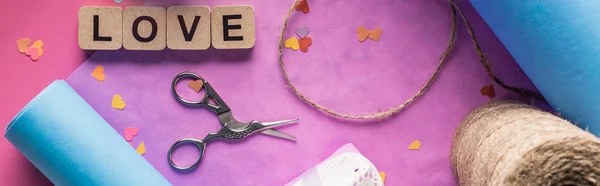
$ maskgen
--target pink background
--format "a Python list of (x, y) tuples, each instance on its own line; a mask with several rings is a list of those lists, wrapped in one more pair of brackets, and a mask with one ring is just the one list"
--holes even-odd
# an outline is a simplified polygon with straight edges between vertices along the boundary
[[(239, 185), (283, 185), (329, 155), (342, 145), (351, 142), (382, 171), (388, 175), (386, 185), (455, 185), (450, 169), (449, 154), (452, 132), (466, 113), (490, 99), (479, 94), (480, 88), (491, 83), (480, 64), (461, 22), (456, 46), (449, 61), (432, 87), (421, 99), (404, 111), (379, 123), (347, 121), (329, 117), (313, 109), (295, 97), (285, 85), (276, 60), (277, 38), (284, 16), (292, 1), (236, 0), (211, 1), (197, 0), (147, 1), (150, 5), (208, 5), (250, 4), (255, 7), (257, 20), (257, 46), (250, 51), (171, 51), (147, 52), (118, 50), (97, 52), (67, 81), (120, 133), (124, 126), (140, 127), (140, 135), (134, 140), (145, 140), (147, 153), (144, 157), (175, 185), (195, 185), (199, 183)], [(448, 38), (450, 19), (446, 0), (417, 1), (408, 0), (348, 1), (311, 0), (311, 13), (305, 15), (295, 12), (286, 38), (292, 36), (294, 26), (310, 26), (313, 42), (308, 53), (285, 51), (288, 72), (300, 90), (319, 103), (344, 113), (365, 114), (395, 106), (409, 97), (424, 83), (433, 70)], [(88, 55), (77, 47), (77, 9), (84, 5), (114, 5), (113, 1), (42, 1), (0, 1), (0, 18), (4, 24), (0, 32), (0, 47), (5, 67), (0, 70), (6, 76), (2, 81), (0, 123), (4, 126), (28, 101), (53, 80), (67, 78)], [(212, 143), (200, 168), (188, 174), (175, 173), (166, 163), (165, 152), (172, 140), (183, 137), (200, 138), (218, 127), (216, 116), (204, 109), (189, 109), (178, 104), (169, 96), (168, 87), (174, 74), (185, 70), (196, 72), (208, 80), (241, 120), (271, 120), (301, 118), (300, 124), (281, 130), (300, 139), (296, 144), (259, 135), (241, 143)], [(483, 48), (494, 62), (494, 69), (507, 83), (533, 88), (512, 58), (466, 0), (459, 0), (480, 39)], [(13, 147), (3, 137), (0, 141), (0, 185), (44, 185), (50, 183)], [(45, 53), (37, 63), (17, 52), (15, 41), (23, 37), (43, 40)], [(362, 44), (355, 40), (355, 28), (361, 25), (371, 29), (376, 26), (384, 28), (380, 43), (369, 40)], [(97, 64), (104, 65), (108, 80), (99, 84), (88, 75)], [(119, 111), (110, 108), (110, 97), (119, 92), (128, 104), (127, 110)], [(409, 152), (406, 147), (414, 140), (422, 141), (422, 150)], [(498, 99), (517, 96), (497, 88)], [(248, 165), (241, 170), (234, 167), (239, 163)], [(179, 156), (183, 159), (191, 159), (194, 154)], [(227, 176), (240, 176), (244, 179), (231, 179)], [(278, 154), (278, 158), (263, 158)], [(241, 160), (240, 153), (249, 158)], [(240, 160), (234, 164), (231, 159)]]
[[(21, 0), (9, 1), (0, 1), (0, 53), (2, 66), (0, 73), (3, 77), (0, 81), (0, 101), (2, 105), (0, 109), (0, 127), (4, 128), (17, 112), (46, 86), (56, 79), (66, 79), (87, 57), (89, 52), (82, 51), (77, 45), (77, 14), (80, 7), (87, 5), (104, 5), (117, 6), (112, 0), (60, 0), (50, 1), (28, 0)], [(50, 185), (49, 181), (16, 150), (3, 136), (0, 141), (0, 185)], [(25, 37), (30, 38), (32, 42), (41, 39), (44, 43), (44, 53), (37, 62), (18, 52), (15, 41)], [(144, 3), (140, 0), (124, 0), (121, 5), (130, 5)]]

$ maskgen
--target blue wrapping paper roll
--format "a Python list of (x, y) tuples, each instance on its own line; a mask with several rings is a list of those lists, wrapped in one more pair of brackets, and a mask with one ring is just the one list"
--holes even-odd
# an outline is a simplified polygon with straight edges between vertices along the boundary
[(538, 89), (553, 107), (565, 117), (583, 128), (598, 136), (600, 135), (600, 0), (574, 0), (568, 1), (546, 0), (470, 0), (473, 5)]
[(51, 181), (56, 185), (102, 185), (111, 186), (154, 185), (159, 186), (171, 184), (140, 155), (90, 106), (64, 81), (59, 80), (54, 82), (46, 88), (29, 103), (10, 123), (6, 129), (5, 137)]

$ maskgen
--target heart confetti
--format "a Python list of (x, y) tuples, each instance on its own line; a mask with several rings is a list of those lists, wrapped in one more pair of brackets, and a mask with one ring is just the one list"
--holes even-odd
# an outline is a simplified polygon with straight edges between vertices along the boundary
[(34, 52), (32, 53), (30, 57), (33, 61), (37, 61), (38, 60), (40, 56), (38, 52), (37, 53), (37, 48), (34, 48)]
[(43, 42), (41, 40), (37, 40), (29, 47), (33, 48), (37, 48), (38, 55), (41, 56), (43, 55)]
[(37, 48), (28, 47), (26, 48), (24, 53), (28, 56), (30, 56), (35, 53), (38, 54), (37, 49)]
[(116, 109), (122, 110), (126, 107), (126, 103), (122, 100), (122, 98), (119, 94), (115, 94), (113, 97), (112, 103), (112, 107)]
[(358, 35), (358, 39), (360, 42), (364, 42), (368, 37), (370, 33), (365, 27), (361, 26), (360, 25), (357, 29)]
[(382, 183), (385, 184), (386, 174), (383, 172), (379, 172), (379, 174), (382, 180)]
[(27, 47), (25, 50), (25, 54), (31, 58), (32, 60), (37, 61), (39, 59), (39, 55), (38, 50), (37, 48)]
[(37, 48), (38, 54), (40, 56), (42, 56), (44, 52), (43, 48)]
[(492, 84), (482, 87), (480, 91), (482, 95), (489, 97), (491, 99), (493, 99), (495, 96), (495, 92), (493, 84)]
[(416, 140), (410, 144), (408, 148), (410, 150), (419, 150), (421, 145), (420, 141)]
[(297, 37), (292, 37), (290, 38), (284, 42), (285, 49), (286, 48), (290, 48), (295, 51), (299, 49), (299, 43), (297, 39), (295, 38)]
[(43, 46), (43, 42), (41, 40), (37, 40), (29, 47), (36, 48), (42, 48)]
[(125, 127), (124, 130), (124, 137), (126, 140), (127, 141), (131, 141), (135, 135), (137, 135), (139, 131), (137, 128), (133, 127)]
[(200, 92), (201, 88), (202, 89), (204, 84), (202, 80), (194, 80), (196, 81), (192, 81), (188, 82), (188, 87), (197, 92)]
[(91, 74), (92, 77), (101, 82), (103, 82), (105, 79), (104, 69), (103, 66), (99, 65), (97, 66), (96, 66)]
[(312, 39), (309, 37), (305, 37), (307, 38), (302, 38), (298, 40), (300, 49), (302, 52), (306, 52), (308, 49), (308, 45), (309, 47), (312, 43)]
[(298, 27), (295, 29), (295, 33), (301, 38), (305, 38), (310, 32), (310, 28), (307, 26), (303, 26), (305, 27)]
[(136, 149), (137, 152), (141, 155), (145, 154), (146, 153), (145, 146), (144, 142), (142, 141)]
[(20, 39), (16, 41), (18, 49), (19, 52), (21, 53), (25, 53), (25, 51), (27, 47), (30, 43), (31, 42), (29, 38), (24, 38)]
[(375, 29), (371, 31), (368, 37), (373, 40), (375, 41), (379, 41), (380, 38), (382, 33), (382, 29), (380, 28), (375, 28)]
[(380, 38), (382, 33), (382, 29), (380, 28), (376, 28), (373, 30), (369, 30), (362, 26), (359, 26), (357, 29), (358, 35), (358, 39), (360, 42), (364, 42), (367, 38), (369, 38), (375, 41), (379, 41)]
[(38, 60), (40, 56), (42, 56), (44, 52), (42, 46), (43, 48), (43, 42), (40, 40), (36, 40), (32, 45), (28, 47), (31, 41), (29, 38), (24, 38), (17, 40), (17, 44), (19, 52), (24, 54), (30, 57), (33, 61), (37, 61)]
[(308, 6), (307, 0), (300, 0), (296, 5), (295, 10), (300, 11), (305, 14), (309, 13), (310, 11), (309, 4)]

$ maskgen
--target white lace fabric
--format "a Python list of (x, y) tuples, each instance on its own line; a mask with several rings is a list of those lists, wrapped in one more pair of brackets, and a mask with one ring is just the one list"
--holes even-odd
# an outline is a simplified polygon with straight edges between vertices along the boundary
[[(293, 181), (287, 184), (286, 186), (383, 186), (382, 180), (375, 166), (355, 148), (352, 144), (347, 144), (334, 153), (332, 156), (307, 171)], [(338, 152), (340, 151), (348, 151), (346, 152)]]

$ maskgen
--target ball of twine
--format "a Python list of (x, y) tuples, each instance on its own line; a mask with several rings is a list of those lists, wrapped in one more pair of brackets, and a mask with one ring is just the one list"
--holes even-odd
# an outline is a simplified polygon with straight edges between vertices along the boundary
[(451, 153), (451, 161), (454, 174), (461, 186), (496, 185), (600, 185), (600, 140), (591, 134), (584, 131), (563, 119), (525, 104), (503, 101), (497, 101), (482, 106), (471, 112), (461, 123), (454, 135)]

